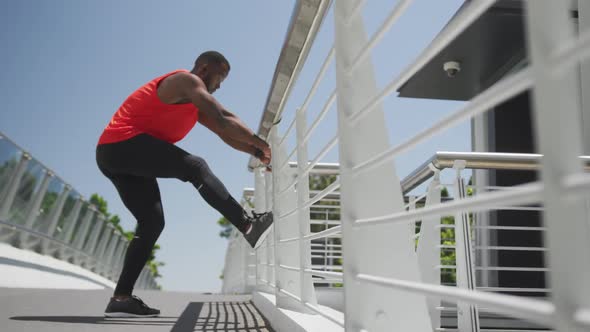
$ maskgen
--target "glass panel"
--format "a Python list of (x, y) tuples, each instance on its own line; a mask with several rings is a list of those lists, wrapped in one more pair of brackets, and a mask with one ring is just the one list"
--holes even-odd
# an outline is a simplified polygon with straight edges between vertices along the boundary
[[(71, 238), (67, 238), (63, 240), (68, 244), (72, 244), (74, 243), (80, 229), (81, 224), (84, 219), (87, 212), (90, 204), (88, 202), (84, 202), (81, 209), (77, 219), (75, 221), (74, 231), (71, 236)], [(68, 227), (66, 225), (66, 231)]]
[(105, 221), (101, 221), (102, 225), (100, 231), (99, 230), (99, 235), (97, 238), (96, 245), (95, 243), (94, 249), (95, 250), (90, 253), (93, 255), (95, 254), (97, 249), (101, 242), (102, 238), (105, 234), (106, 228), (106, 223)]
[(10, 142), (5, 139), (0, 139), (0, 202), (2, 202), (8, 190), (8, 186), (11, 178), (21, 157), (22, 153), (19, 149)]
[(81, 195), (77, 191), (72, 190), (69, 194), (65, 201), (64, 206), (58, 220), (57, 226), (53, 234), (54, 237), (63, 241), (65, 234), (65, 230), (68, 221), (70, 217), (73, 212), (75, 204), (79, 199)]
[(65, 185), (59, 178), (53, 177), (50, 181), (46, 194), (44, 196), (39, 209), (39, 214), (36, 218), (33, 227), (35, 230), (46, 233), (50, 223), (49, 217), (50, 218), (53, 211), (56, 207), (58, 199), (64, 189)]
[(24, 224), (27, 213), (32, 199), (39, 188), (45, 173), (43, 167), (36, 160), (30, 160), (22, 177), (16, 193), (14, 201), (10, 209), (8, 217), (8, 221), (17, 224)]
[[(102, 252), (105, 253), (108, 251), (108, 247), (110, 243), (112, 234), (113, 234), (113, 229), (108, 227), (103, 227), (99, 240), (99, 243), (106, 235), (108, 241), (105, 245), (105, 250)], [(98, 257), (98, 252), (95, 253), (95, 258), (100, 259), (103, 257)]]
[(96, 213), (94, 213), (90, 221), (90, 225), (88, 227), (87, 233), (85, 234), (85, 238), (82, 244), (82, 248), (84, 249), (88, 249), (85, 247), (87, 246), (95, 226), (97, 222), (101, 222), (98, 218), (98, 214)]

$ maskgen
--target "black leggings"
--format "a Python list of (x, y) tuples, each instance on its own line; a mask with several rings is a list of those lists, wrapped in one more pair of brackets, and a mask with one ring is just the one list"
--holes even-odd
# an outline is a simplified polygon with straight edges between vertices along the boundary
[(216, 209), (242, 232), (248, 227), (242, 206), (228, 193), (225, 187), (211, 171), (204, 159), (190, 154), (179, 147), (146, 134), (142, 134), (121, 142), (98, 145), (96, 151), (96, 158), (98, 166), (102, 173), (112, 181), (125, 205), (137, 220), (135, 235), (130, 243), (125, 256), (123, 268), (114, 295), (131, 295), (136, 281), (142, 269), (145, 265), (165, 224), (159, 188), (156, 178), (176, 178), (193, 184), (207, 203)]

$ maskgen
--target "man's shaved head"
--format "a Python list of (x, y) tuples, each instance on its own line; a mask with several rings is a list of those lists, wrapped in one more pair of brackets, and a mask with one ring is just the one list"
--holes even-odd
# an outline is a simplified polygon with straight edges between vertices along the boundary
[(195, 64), (195, 68), (196, 68), (203, 64), (214, 64), (221, 65), (223, 64), (227, 66), (227, 70), (229, 71), (230, 67), (230, 65), (227, 59), (220, 53), (216, 51), (208, 51), (203, 53), (196, 59)]
[(230, 68), (228, 60), (220, 53), (216, 51), (208, 51), (203, 53), (196, 59), (194, 68), (191, 72), (201, 78), (207, 87), (208, 93), (212, 93), (218, 89), (223, 81), (228, 75)]

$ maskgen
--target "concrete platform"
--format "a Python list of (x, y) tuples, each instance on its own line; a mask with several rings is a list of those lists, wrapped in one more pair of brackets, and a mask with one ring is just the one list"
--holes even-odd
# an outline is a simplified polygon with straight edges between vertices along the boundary
[(50, 289), (0, 288), (0, 332), (31, 332), (35, 331), (54, 332), (107, 331), (143, 332), (156, 331), (188, 332), (199, 331), (274, 332), (268, 322), (252, 304), (250, 296), (242, 295), (233, 296), (193, 293), (150, 291), (136, 291), (135, 295), (140, 297), (149, 305), (161, 310), (161, 318), (104, 318), (103, 313), (113, 290), (74, 290)]
[(59, 289), (82, 289), (86, 290), (97, 289), (114, 289), (115, 283), (97, 274), (83, 268), (64, 261), (28, 250), (19, 249), (5, 243), (0, 243), (0, 287), (9, 288), (36, 288)]

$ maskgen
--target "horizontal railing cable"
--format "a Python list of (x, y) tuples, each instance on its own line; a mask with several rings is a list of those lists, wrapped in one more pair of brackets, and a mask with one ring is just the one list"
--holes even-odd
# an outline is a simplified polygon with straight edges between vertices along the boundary
[(297, 143), (299, 144), (297, 148), (307, 143), (313, 133), (317, 127), (325, 117), (333, 104), (336, 100), (337, 94), (336, 90), (333, 90), (316, 119), (309, 128), (301, 142)]
[(354, 57), (354, 59), (348, 68), (345, 69), (345, 72), (350, 73), (358, 68), (359, 64), (366, 58), (377, 44), (389, 30), (399, 19), (404, 12), (406, 11), (413, 1), (414, 0), (400, 0), (392, 10), (384, 22), (375, 33), (374, 33), (369, 42), (361, 48), (361, 50), (358, 55)]
[(466, 211), (475, 212), (489, 210), (498, 205), (511, 204), (531, 204), (540, 201), (543, 188), (542, 184), (537, 182), (527, 184), (518, 186), (511, 192), (494, 193), (487, 193), (476, 196), (450, 202), (450, 203), (439, 204), (407, 212), (398, 212), (387, 215), (376, 217), (359, 219), (354, 222), (355, 227), (367, 226), (386, 223), (403, 222), (408, 222), (425, 218), (452, 214), (457, 212)]
[[(310, 163), (305, 169), (302, 175), (304, 176), (308, 175), (319, 162), (338, 142), (338, 135), (335, 135), (320, 152)], [(278, 196), (282, 196), (285, 193), (293, 188), (298, 183), (298, 177), (297, 179), (292, 180), (290, 184), (286, 187), (280, 191), (279, 190)]]
[(341, 272), (331, 272), (308, 269), (305, 269), (304, 272), (308, 274), (316, 275), (321, 276), (333, 278), (343, 278), (343, 273)]
[(406, 151), (420, 143), (453, 126), (476, 115), (486, 112), (499, 104), (523, 92), (532, 87), (533, 83), (531, 70), (527, 68), (509, 77), (505, 78), (471, 100), (466, 106), (446, 117), (432, 126), (424, 130), (409, 140), (385, 151), (370, 159), (352, 168), (353, 175), (369, 170), (391, 160), (399, 154)]
[(301, 107), (301, 110), (305, 111), (308, 107), (311, 100), (315, 94), (327, 71), (327, 70), (335, 57), (335, 49), (333, 45), (325, 59), (318, 74), (315, 79), (313, 84)]
[(356, 277), (357, 280), (392, 288), (407, 291), (441, 299), (448, 300), (462, 301), (472, 304), (489, 306), (492, 309), (497, 312), (551, 326), (555, 309), (554, 305), (546, 301), (536, 300), (515, 296), (478, 291), (471, 291), (454, 287), (435, 285), (396, 279), (386, 278), (364, 274), (358, 274)]
[(444, 49), (453, 40), (459, 35), (476, 20), (491, 6), (496, 2), (494, 0), (469, 1), (466, 5), (458, 14), (439, 34), (429, 46), (418, 57), (401, 75), (394, 80), (365, 106), (351, 116), (349, 120), (355, 123), (368, 114), (378, 104), (386, 97), (398, 89), (404, 84)]
[(340, 187), (340, 183), (339, 179), (336, 179), (332, 184), (316, 195), (302, 206), (301, 207), (297, 207), (288, 212), (284, 214), (279, 216), (279, 219), (283, 219), (293, 215), (298, 211), (309, 207), (323, 198), (339, 188)]
[(585, 31), (580, 34), (578, 38), (573, 38), (564, 43), (553, 55), (551, 59), (552, 64), (551, 69), (555, 73), (559, 73), (569, 69), (580, 61), (587, 59), (590, 55), (590, 31)]

